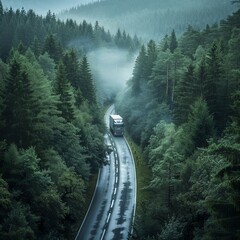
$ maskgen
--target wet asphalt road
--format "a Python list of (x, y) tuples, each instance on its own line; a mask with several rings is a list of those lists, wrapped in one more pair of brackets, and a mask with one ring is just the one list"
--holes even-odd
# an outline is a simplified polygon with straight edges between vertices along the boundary
[[(105, 138), (107, 143), (112, 145), (113, 151), (109, 156), (109, 165), (103, 167), (99, 172), (98, 182), (89, 210), (81, 227), (75, 239), (76, 240), (127, 240), (132, 228), (133, 219), (135, 214), (136, 196), (136, 181), (135, 168), (132, 156), (124, 137), (114, 137), (110, 134), (106, 134)], [(112, 105), (107, 111), (105, 115), (105, 120), (107, 127), (109, 124), (109, 115), (115, 111)]]

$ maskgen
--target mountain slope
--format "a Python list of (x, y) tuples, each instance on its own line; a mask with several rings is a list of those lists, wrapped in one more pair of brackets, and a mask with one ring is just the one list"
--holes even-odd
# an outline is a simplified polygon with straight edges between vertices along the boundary
[(20, 10), (23, 6), (25, 10), (34, 9), (34, 11), (41, 14), (46, 15), (47, 11), (49, 10), (52, 12), (56, 13), (65, 9), (67, 9), (73, 7), (77, 5), (85, 4), (90, 1), (88, 0), (67, 0), (69, 1), (63, 0), (50, 0), (52, 1), (46, 0), (40, 0), (42, 1), (34, 0), (30, 0), (32, 1), (26, 0), (2, 0), (3, 5), (7, 8), (13, 7), (11, 8), (15, 9), (20, 8)]
[(104, 1), (96, 2), (81, 6), (76, 7), (64, 12), (59, 16), (62, 18), (73, 18), (77, 20), (85, 19), (94, 22), (97, 20), (107, 28), (115, 31), (119, 28), (124, 29), (133, 34), (137, 34), (145, 39), (153, 38), (156, 39), (170, 33), (174, 28), (177, 34), (184, 32), (189, 24), (198, 29), (203, 29), (208, 24), (214, 24), (230, 14), (236, 9), (237, 5), (231, 5), (231, 1), (213, 0), (209, 1), (205, 0), (193, 1), (195, 0), (182, 0), (180, 4), (178, 0), (171, 0), (167, 1), (161, 0), (106, 0)]

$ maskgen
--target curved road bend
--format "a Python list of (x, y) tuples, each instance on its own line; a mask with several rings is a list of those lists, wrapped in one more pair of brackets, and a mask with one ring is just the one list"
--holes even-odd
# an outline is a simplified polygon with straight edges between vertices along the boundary
[[(75, 240), (127, 240), (132, 228), (132, 224), (135, 213), (136, 197), (136, 178), (134, 162), (129, 148), (124, 138), (122, 137), (114, 137), (110, 134), (106, 134), (105, 138), (107, 143), (112, 145), (113, 151), (110, 155), (110, 164), (104, 167), (100, 170), (97, 184), (93, 198), (83, 223), (79, 230)], [(109, 126), (109, 115), (114, 112), (114, 108), (112, 105), (107, 111), (104, 118), (107, 126)]]

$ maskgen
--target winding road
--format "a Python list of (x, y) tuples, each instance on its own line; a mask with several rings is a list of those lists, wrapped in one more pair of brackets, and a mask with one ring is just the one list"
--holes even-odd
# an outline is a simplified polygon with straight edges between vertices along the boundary
[[(132, 225), (134, 220), (136, 203), (136, 177), (134, 161), (129, 147), (124, 137), (114, 137), (109, 132), (105, 136), (106, 144), (111, 144), (113, 150), (109, 157), (109, 165), (105, 166), (99, 170), (99, 173), (97, 183), (93, 197), (87, 213), (83, 222), (76, 236), (75, 240), (127, 240), (132, 230)], [(109, 115), (114, 113), (114, 108), (112, 105), (106, 112), (104, 119), (107, 126), (109, 126)]]

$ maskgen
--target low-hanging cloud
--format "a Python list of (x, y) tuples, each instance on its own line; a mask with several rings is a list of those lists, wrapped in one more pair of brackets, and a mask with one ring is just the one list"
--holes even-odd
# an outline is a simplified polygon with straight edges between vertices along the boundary
[(126, 85), (126, 83), (132, 76), (133, 69), (136, 57), (135, 55), (131, 55), (128, 51), (124, 50), (120, 50), (115, 48), (100, 48), (89, 53), (88, 57), (93, 75), (97, 88), (99, 98), (101, 102), (111, 99), (117, 95)]

